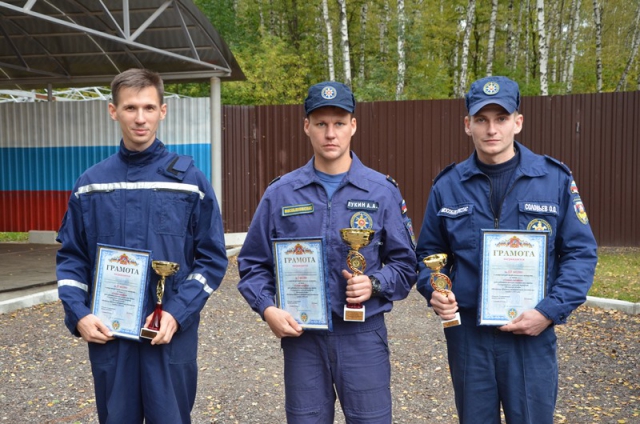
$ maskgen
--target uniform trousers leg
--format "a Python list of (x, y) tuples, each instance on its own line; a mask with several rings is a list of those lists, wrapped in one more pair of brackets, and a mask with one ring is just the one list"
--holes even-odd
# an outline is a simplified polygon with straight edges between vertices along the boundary
[(536, 337), (517, 335), (503, 332), (496, 328), (476, 326), (475, 314), (462, 314), (463, 325), (444, 329), (447, 342), (449, 364), (455, 393), (456, 406), (461, 424), (480, 423), (495, 424), (500, 423), (500, 406), (501, 404), (508, 424), (552, 424), (558, 386), (558, 372), (556, 354), (556, 336), (552, 326)]

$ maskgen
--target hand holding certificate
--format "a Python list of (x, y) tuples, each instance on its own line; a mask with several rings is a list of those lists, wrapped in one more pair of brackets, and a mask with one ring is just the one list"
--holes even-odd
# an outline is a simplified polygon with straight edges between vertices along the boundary
[(547, 239), (548, 233), (539, 231), (511, 231), (483, 230), (483, 263), (482, 282), (479, 315), (479, 325), (502, 325), (507, 324), (526, 310), (533, 309), (544, 298), (546, 290)]

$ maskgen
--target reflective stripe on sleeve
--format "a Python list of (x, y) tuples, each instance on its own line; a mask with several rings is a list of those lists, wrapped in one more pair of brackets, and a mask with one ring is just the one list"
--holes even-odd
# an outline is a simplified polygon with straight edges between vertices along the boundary
[(210, 295), (214, 291), (207, 285), (207, 281), (205, 277), (202, 275), (198, 273), (192, 273), (187, 276), (187, 280), (191, 280), (192, 279), (196, 280), (202, 284), (205, 291), (206, 293)]
[(89, 290), (88, 285), (74, 280), (59, 280), (58, 283), (58, 288), (65, 286), (74, 287), (78, 288), (86, 292), (90, 291)]

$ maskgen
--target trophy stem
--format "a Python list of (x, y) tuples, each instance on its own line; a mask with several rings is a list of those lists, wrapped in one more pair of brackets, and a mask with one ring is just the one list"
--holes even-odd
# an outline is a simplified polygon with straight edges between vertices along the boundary
[(151, 330), (155, 330), (156, 331), (160, 329), (160, 323), (162, 316), (162, 304), (158, 302), (155, 307), (154, 313), (152, 317), (151, 323), (150, 323), (148, 328)]

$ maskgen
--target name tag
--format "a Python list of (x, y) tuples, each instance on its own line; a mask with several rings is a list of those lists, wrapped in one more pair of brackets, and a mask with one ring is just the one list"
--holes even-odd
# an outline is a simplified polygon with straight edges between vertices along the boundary
[(558, 215), (558, 207), (556, 204), (545, 202), (520, 202), (520, 212), (553, 215)]
[(299, 205), (294, 205), (286, 206), (282, 207), (282, 216), (290, 216), (304, 214), (309, 214), (314, 212), (314, 208), (313, 204), (301, 204)]
[(375, 201), (365, 200), (348, 200), (347, 205), (347, 209), (354, 210), (358, 210), (377, 211), (379, 208), (379, 203)]

